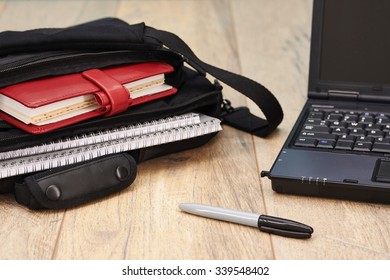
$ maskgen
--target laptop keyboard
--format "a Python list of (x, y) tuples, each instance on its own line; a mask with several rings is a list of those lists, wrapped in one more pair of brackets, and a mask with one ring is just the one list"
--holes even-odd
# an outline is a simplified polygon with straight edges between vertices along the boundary
[(298, 136), (295, 141), (294, 145), (300, 147), (306, 147), (324, 149), (328, 149), (362, 152), (386, 153), (390, 153), (390, 114), (361, 112), (353, 111), (316, 108), (312, 108), (304, 123)]

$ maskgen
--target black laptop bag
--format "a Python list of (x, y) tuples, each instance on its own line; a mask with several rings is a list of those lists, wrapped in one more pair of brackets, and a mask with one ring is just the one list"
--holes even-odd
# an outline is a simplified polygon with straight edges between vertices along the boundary
[[(66, 28), (39, 29), (24, 31), (5, 31), (0, 33), (0, 88), (25, 81), (46, 77), (82, 72), (89, 69), (136, 63), (155, 61), (165, 62), (173, 66), (175, 70), (166, 77), (169, 84), (178, 88), (177, 94), (130, 108), (123, 113), (105, 118), (99, 117), (39, 135), (30, 134), (0, 120), (0, 152), (11, 151), (72, 136), (181, 114), (189, 112), (198, 112), (221, 119), (223, 123), (261, 137), (265, 137), (277, 128), (283, 117), (282, 109), (272, 93), (255, 81), (202, 62), (182, 40), (174, 34), (147, 26), (143, 23), (131, 25), (116, 18), (106, 18)], [(56, 209), (72, 207), (119, 191), (129, 186), (135, 180), (137, 163), (163, 155), (201, 146), (211, 139), (216, 133), (181, 141), (102, 157), (81, 163), (25, 175), (17, 175), (0, 180), (0, 193), (14, 193), (18, 202), (32, 209)], [(228, 100), (223, 99), (222, 88), (218, 80), (228, 85), (251, 99), (261, 110), (266, 118), (261, 118), (250, 113), (247, 107), (233, 108)], [(207, 72), (217, 79), (212, 83), (205, 77)], [(192, 67), (187, 67), (186, 62)]]

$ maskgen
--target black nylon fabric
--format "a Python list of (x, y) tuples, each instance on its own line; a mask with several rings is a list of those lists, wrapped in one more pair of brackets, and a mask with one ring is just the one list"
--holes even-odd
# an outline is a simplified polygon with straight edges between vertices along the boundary
[(131, 44), (142, 44), (145, 25), (142, 23), (130, 25), (123, 21), (116, 18), (105, 18), (101, 19), (69, 27), (65, 28), (46, 28), (23, 31), (4, 31), (0, 33), (0, 56), (18, 53), (26, 53), (59, 50), (107, 50), (128, 49)]

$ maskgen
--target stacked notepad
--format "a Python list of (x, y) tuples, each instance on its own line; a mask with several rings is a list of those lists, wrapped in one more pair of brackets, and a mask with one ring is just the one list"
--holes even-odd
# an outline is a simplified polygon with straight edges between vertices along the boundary
[(133, 64), (123, 65), (101, 69), (90, 69), (83, 72), (31, 80), (8, 86), (0, 89), (0, 118), (29, 133), (36, 134), (41, 134), (100, 116), (107, 117), (124, 112), (130, 107), (167, 97), (177, 93), (177, 89), (171, 85), (166, 84), (165, 77), (175, 70), (171, 65), (161, 62), (145, 62)]
[(162, 119), (118, 128), (79, 135), (58, 141), (27, 148), (0, 153), (0, 178), (3, 178), (40, 171), (85, 161), (102, 156), (149, 147), (196, 137), (216, 132), (222, 129), (220, 124), (220, 120), (202, 114), (190, 113), (186, 114)]

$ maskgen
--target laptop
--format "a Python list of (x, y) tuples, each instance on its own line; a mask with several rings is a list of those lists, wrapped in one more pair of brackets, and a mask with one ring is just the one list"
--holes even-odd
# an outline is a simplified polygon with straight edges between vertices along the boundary
[(262, 172), (262, 176), (270, 177), (273, 190), (280, 193), (345, 199), (383, 203), (390, 203), (390, 18), (390, 0), (315, 0), (313, 10), (308, 99), (299, 117), (269, 172)]

